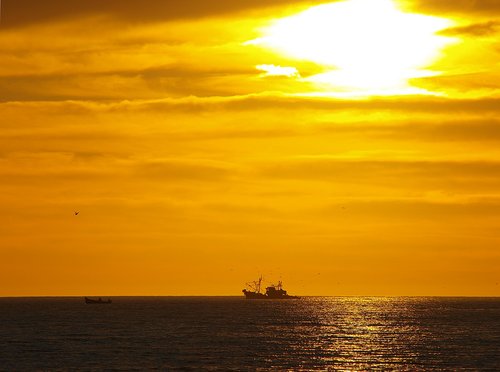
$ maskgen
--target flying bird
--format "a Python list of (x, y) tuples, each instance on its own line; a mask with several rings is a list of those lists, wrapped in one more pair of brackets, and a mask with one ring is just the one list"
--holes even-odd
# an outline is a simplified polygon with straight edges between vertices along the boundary
[(74, 213), (76, 217), (80, 212), (78, 211), (76, 211)]

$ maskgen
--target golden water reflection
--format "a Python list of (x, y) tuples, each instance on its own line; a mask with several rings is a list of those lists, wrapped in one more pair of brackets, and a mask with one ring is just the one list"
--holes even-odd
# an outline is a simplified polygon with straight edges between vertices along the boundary
[[(345, 298), (310, 298), (296, 305), (284, 304), (288, 309), (281, 309), (275, 315), (283, 311), (281, 317), (288, 320), (275, 325), (275, 342), (270, 343), (275, 347), (281, 342), (287, 344), (291, 354), (300, 359), (300, 367), (306, 369), (314, 369), (319, 368), (357, 370), (379, 369), (384, 370), (408, 370), (433, 368), (446, 369), (464, 365), (464, 355), (469, 355), (474, 345), (469, 342), (479, 333), (487, 340), (495, 337), (478, 316), (477, 310), (464, 299), (442, 298), (387, 298), (347, 297)], [(476, 352), (475, 357), (494, 363), (490, 356), (495, 355), (495, 342), (485, 343)], [(268, 359), (269, 363), (277, 362), (281, 357), (283, 349)], [(275, 367), (284, 367), (281, 360)]]

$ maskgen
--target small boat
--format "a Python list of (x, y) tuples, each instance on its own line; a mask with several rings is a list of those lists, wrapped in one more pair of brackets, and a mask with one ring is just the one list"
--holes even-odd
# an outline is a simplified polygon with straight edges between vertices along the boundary
[(93, 299), (86, 297), (85, 298), (85, 303), (88, 304), (110, 304), (112, 303), (111, 299), (104, 300), (100, 297), (97, 299)]
[(270, 286), (266, 287), (266, 293), (261, 293), (261, 286), (263, 278), (262, 279), (262, 275), (257, 281), (251, 282), (246, 284), (247, 288), (243, 289), (242, 291), (246, 298), (247, 299), (284, 299), (298, 299), (301, 297), (288, 295), (287, 292), (283, 288), (281, 280), (275, 285), (271, 284)]

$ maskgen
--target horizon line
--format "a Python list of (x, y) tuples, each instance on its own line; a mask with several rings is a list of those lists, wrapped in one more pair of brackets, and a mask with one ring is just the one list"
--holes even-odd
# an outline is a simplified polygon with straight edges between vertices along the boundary
[[(193, 297), (204, 298), (211, 297), (215, 298), (226, 297), (240, 298), (245, 299), (245, 296), (235, 295), (101, 295), (103, 294), (95, 295), (90, 295), (24, 295), (0, 296), (0, 299), (21, 298), (73, 298), (96, 297), (117, 298), (121, 297), (123, 298), (152, 297), (175, 297), (179, 298)], [(331, 298), (431, 298), (500, 298), (500, 295), (298, 295), (302, 298), (326, 297)]]

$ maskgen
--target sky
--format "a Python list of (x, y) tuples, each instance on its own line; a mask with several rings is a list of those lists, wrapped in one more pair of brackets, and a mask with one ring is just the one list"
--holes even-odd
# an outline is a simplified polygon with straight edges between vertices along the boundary
[(267, 283), (282, 280), (289, 293), (301, 295), (411, 295), (500, 296), (500, 2), (493, 0), (346, 0), (342, 1), (228, 0), (143, 1), (121, 0), (2, 0), (0, 30), (0, 296), (103, 295), (240, 295), (245, 283), (263, 275)]

